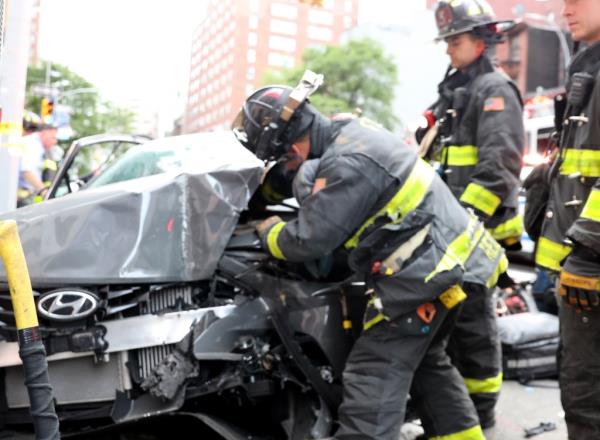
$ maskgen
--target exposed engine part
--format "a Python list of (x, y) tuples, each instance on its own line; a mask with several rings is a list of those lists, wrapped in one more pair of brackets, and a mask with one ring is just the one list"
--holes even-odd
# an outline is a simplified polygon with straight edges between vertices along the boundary
[(154, 368), (158, 365), (173, 352), (176, 344), (167, 344), (169, 345), (158, 346), (141, 349), (135, 351), (137, 362), (137, 377), (141, 382), (152, 374)]
[(151, 375), (146, 378), (141, 385), (142, 389), (150, 392), (153, 396), (169, 400), (174, 398), (186, 379), (194, 377), (198, 375), (197, 368), (187, 355), (176, 349), (154, 368)]
[(193, 305), (193, 290), (192, 286), (175, 286), (167, 288), (152, 289), (150, 290), (147, 302), (141, 304), (140, 310), (142, 314), (146, 314), (150, 313), (154, 314), (174, 309), (183, 310)]

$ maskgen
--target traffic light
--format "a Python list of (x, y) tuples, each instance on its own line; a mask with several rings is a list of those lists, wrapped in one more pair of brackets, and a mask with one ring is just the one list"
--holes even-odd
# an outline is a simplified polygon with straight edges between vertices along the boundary
[(41, 115), (42, 119), (44, 119), (49, 116), (52, 116), (53, 112), (53, 107), (54, 103), (52, 99), (46, 98), (42, 98), (41, 103)]
[(308, 4), (309, 6), (322, 7), (323, 7), (323, 0), (299, 0), (300, 3)]

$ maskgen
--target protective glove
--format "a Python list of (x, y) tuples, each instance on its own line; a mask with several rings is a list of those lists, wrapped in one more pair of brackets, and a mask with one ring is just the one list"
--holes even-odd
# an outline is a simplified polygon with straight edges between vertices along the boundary
[(267, 234), (271, 227), (278, 223), (282, 222), (282, 219), (278, 216), (271, 216), (256, 225), (256, 230), (262, 242), (264, 242), (263, 238)]
[(600, 255), (593, 250), (585, 247), (579, 244), (576, 244), (573, 251), (566, 259), (561, 272), (560, 277), (559, 294), (567, 304), (589, 311), (593, 309), (600, 310)]

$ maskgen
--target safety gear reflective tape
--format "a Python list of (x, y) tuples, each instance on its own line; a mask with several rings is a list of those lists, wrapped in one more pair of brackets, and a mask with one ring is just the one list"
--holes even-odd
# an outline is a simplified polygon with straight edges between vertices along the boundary
[(518, 215), (501, 224), (494, 228), (488, 230), (494, 239), (499, 240), (504, 240), (508, 238), (520, 237), (524, 231), (523, 220), (522, 216)]
[(537, 265), (550, 269), (557, 272), (561, 270), (560, 262), (569, 255), (571, 251), (571, 247), (563, 244), (557, 243), (545, 237), (541, 237), (538, 242), (535, 259)]
[(564, 175), (569, 175), (579, 173), (584, 177), (600, 177), (600, 150), (578, 149), (566, 149), (564, 157), (560, 169), (560, 173)]
[(279, 222), (272, 227), (269, 231), (267, 237), (267, 243), (269, 251), (274, 257), (278, 259), (285, 260), (285, 258), (278, 244), (278, 238), (281, 231), (287, 223), (285, 222)]
[(584, 290), (595, 291), (600, 291), (600, 278), (573, 274), (568, 272), (562, 271), (560, 275), (560, 285)]
[(481, 427), (482, 426), (478, 425), (473, 427), (466, 430), (451, 434), (447, 435), (429, 437), (429, 440), (486, 440)]
[(443, 293), (438, 297), (439, 299), (445, 307), (445, 308), (449, 310), (453, 308), (458, 304), (466, 299), (467, 295), (459, 285), (457, 285), (452, 287)]
[(46, 159), (43, 161), (42, 168), (53, 171), (56, 171), (58, 167), (58, 166), (56, 162), (50, 159)]
[(471, 216), (466, 230), (453, 240), (451, 244), (447, 248), (445, 253), (436, 267), (426, 278), (424, 282), (427, 282), (440, 273), (451, 270), (458, 265), (464, 267), (465, 262), (471, 254), (485, 232), (483, 225), (478, 221), (476, 217)]
[(501, 371), (497, 376), (491, 377), (484, 379), (464, 378), (465, 383), (469, 394), (490, 393), (498, 393), (501, 388), (503, 376)]
[(478, 147), (471, 145), (465, 145), (461, 146), (449, 146), (445, 148), (442, 153), (442, 163), (452, 166), (475, 166), (478, 162)]
[(585, 205), (580, 217), (600, 222), (600, 190), (594, 188), (590, 193), (587, 201)]
[(497, 283), (500, 275), (508, 270), (509, 264), (508, 258), (503, 254), (494, 272), (487, 281), (486, 286), (488, 288), (494, 287)]
[(363, 232), (379, 218), (386, 215), (395, 223), (421, 204), (435, 176), (435, 172), (431, 166), (419, 158), (405, 182), (400, 189), (388, 203), (376, 214), (367, 220), (349, 240), (345, 244), (345, 248), (350, 249), (356, 247)]
[(382, 312), (382, 311), (377, 308), (376, 303), (379, 299), (377, 297), (369, 299), (365, 313), (365, 318), (369, 311), (374, 309), (379, 312), (372, 318), (367, 320), (363, 323), (363, 330), (365, 331), (371, 328), (377, 324), (383, 321), (388, 321), (391, 319)]
[(501, 202), (500, 197), (478, 184), (474, 183), (470, 183), (460, 198), (460, 201), (471, 205), (481, 211), (490, 216), (494, 214)]

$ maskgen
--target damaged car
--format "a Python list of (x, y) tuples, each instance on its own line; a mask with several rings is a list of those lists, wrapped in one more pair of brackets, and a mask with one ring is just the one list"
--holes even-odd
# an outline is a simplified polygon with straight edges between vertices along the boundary
[[(314, 439), (330, 436), (341, 397), (341, 377), (345, 360), (361, 326), (365, 287), (342, 268), (328, 266), (275, 261), (262, 250), (252, 223), (273, 213), (247, 207), (261, 180), (265, 167), (227, 131), (166, 138), (129, 146), (126, 152), (86, 179), (76, 179), (69, 165), (78, 162), (68, 156), (47, 201), (1, 215), (0, 219), (16, 219), (27, 259), (63, 438), (115, 438), (115, 434), (144, 425), (160, 439), (159, 431), (168, 426), (163, 437), (171, 437), (183, 429), (175, 417), (192, 418), (205, 439)], [(9, 427), (29, 424), (28, 401), (18, 350), (15, 323), (4, 269), (0, 263), (0, 423)], [(268, 207), (284, 218), (295, 214), (292, 207)], [(169, 423), (155, 422), (167, 418)]]

